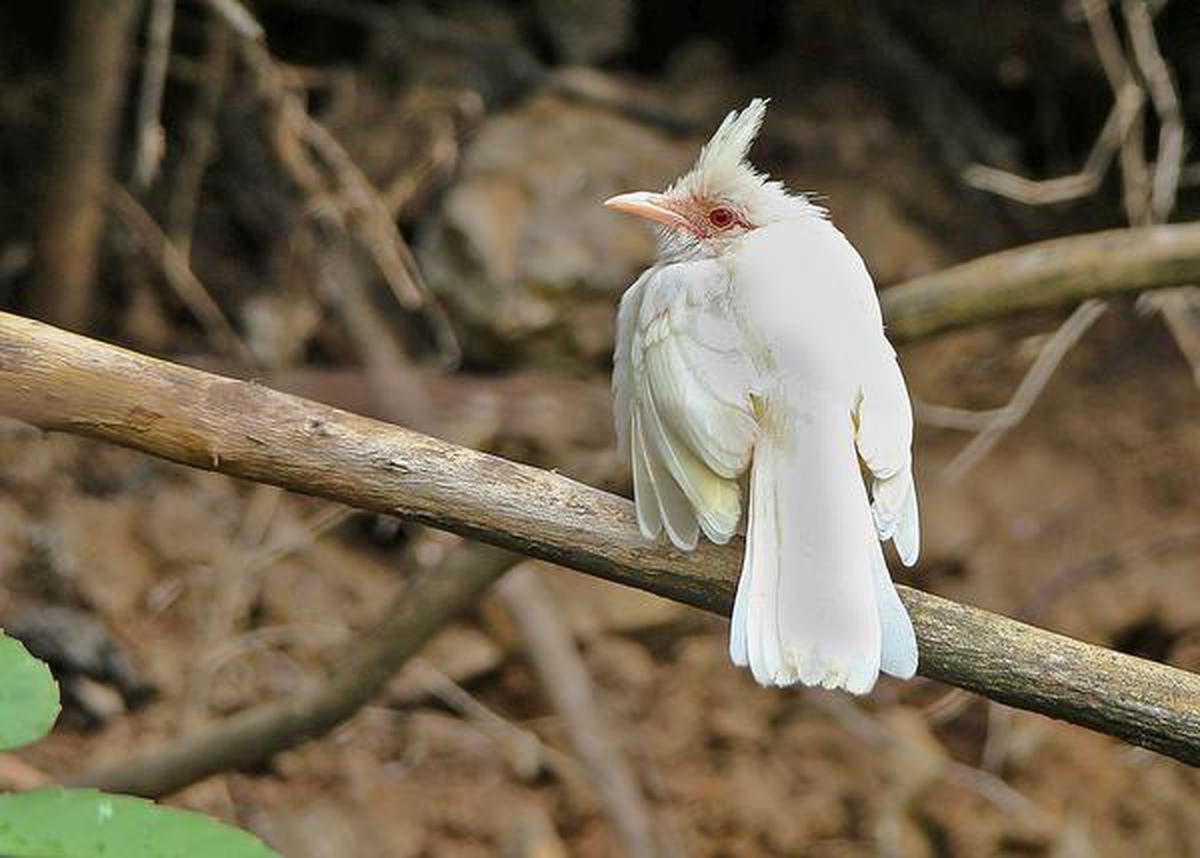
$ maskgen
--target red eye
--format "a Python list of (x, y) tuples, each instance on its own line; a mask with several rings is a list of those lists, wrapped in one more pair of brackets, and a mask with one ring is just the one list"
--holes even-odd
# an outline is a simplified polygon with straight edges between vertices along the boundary
[(723, 207), (717, 207), (709, 211), (708, 218), (712, 226), (722, 229), (727, 228), (733, 224), (736, 219), (734, 214), (730, 209)]

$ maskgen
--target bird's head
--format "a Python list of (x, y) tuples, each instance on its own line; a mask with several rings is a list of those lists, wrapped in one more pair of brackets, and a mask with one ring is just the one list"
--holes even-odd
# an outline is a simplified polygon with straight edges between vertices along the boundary
[(757, 228), (783, 220), (805, 217), (824, 217), (825, 211), (801, 195), (793, 195), (782, 184), (757, 171), (747, 160), (747, 154), (760, 129), (767, 104), (765, 99), (757, 98), (741, 111), (731, 111), (702, 150), (693, 168), (663, 192), (636, 192), (617, 195), (605, 201), (607, 207), (649, 219), (659, 225), (660, 256), (716, 256), (728, 250), (736, 241)]

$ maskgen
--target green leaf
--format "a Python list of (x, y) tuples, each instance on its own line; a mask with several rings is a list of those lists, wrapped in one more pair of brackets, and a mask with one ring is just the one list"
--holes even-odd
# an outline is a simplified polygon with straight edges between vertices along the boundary
[(95, 790), (53, 788), (0, 796), (0, 855), (16, 858), (188, 858), (279, 858), (254, 836), (197, 813), (157, 805), (145, 799), (106, 794)]
[(30, 743), (44, 736), (52, 727), (60, 710), (59, 690), (46, 664), (30, 655), (19, 641), (0, 634), (0, 749), (9, 749)]

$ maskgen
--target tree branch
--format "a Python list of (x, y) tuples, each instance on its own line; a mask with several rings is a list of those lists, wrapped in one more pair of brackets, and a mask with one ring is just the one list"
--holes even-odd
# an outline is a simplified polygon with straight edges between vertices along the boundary
[[(642, 540), (629, 501), (559, 476), (295, 397), (130, 352), (12, 315), (0, 312), (0, 413), (52, 430), (63, 430), (112, 442), (168, 459), (420, 522), (719, 613), (729, 612), (742, 552), (741, 542), (684, 552)], [(983, 694), (997, 701), (1087, 726), (1194, 764), (1200, 764), (1200, 676), (1094, 646), (903, 586), (900, 592), (917, 628), (923, 675)]]
[(521, 630), (527, 656), (539, 677), (541, 686), (562, 720), (568, 739), (592, 780), (601, 801), (628, 858), (651, 858), (661, 853), (655, 841), (653, 821), (636, 775), (602, 711), (583, 658), (570, 631), (565, 625), (552, 595), (531, 568), (521, 566), (511, 570), (497, 588), (502, 602)]
[(103, 221), (103, 205), (111, 176), (114, 145), (119, 127), (132, 29), (141, 0), (75, 0), (69, 5), (63, 37), (63, 57), (57, 120), (50, 141), (44, 185), (35, 224), (34, 253), (36, 288), (31, 300), (37, 314), (65, 326), (79, 328), (89, 322)]
[(466, 609), (517, 560), (507, 552), (487, 546), (462, 546), (443, 567), (421, 572), (382, 613), (380, 622), (364, 637), (355, 640), (330, 680), (316, 691), (245, 710), (216, 725), (187, 736), (163, 748), (155, 748), (110, 765), (103, 765), (70, 778), (69, 785), (94, 787), (108, 791), (151, 797), (165, 796), (219, 772), (262, 764), (276, 754), (326, 733), (348, 719), (380, 692), (390, 677), (452, 618)]
[(958, 327), (1028, 311), (1075, 305), (1092, 297), (1107, 297), (1163, 287), (1188, 285), (1200, 281), (1200, 223), (1182, 224), (1106, 231), (1050, 240), (995, 253), (896, 286), (881, 293), (881, 303), (890, 338), (898, 345)]

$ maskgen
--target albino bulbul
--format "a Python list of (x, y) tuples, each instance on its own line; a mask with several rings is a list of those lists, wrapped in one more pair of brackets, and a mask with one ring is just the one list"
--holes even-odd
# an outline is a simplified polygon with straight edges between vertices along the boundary
[[(758, 172), (746, 160), (767, 105), (756, 98), (742, 112), (730, 112), (687, 173), (662, 193), (627, 193), (608, 199), (605, 206), (649, 219), (659, 225), (657, 261), (625, 292), (620, 305), (613, 381), (617, 432), (623, 455), (631, 457), (637, 518), (646, 539), (664, 533), (678, 549), (693, 550), (701, 532), (715, 543), (727, 543), (740, 525), (748, 487), (746, 548), (731, 621), (730, 656), (764, 685), (816, 685), (865, 694), (881, 672), (908, 679), (917, 668), (914, 628), (889, 576), (880, 542), (892, 539), (904, 564), (915, 564), (920, 547), (917, 502), (911, 467), (912, 412), (905, 384), (885, 332), (873, 283), (858, 253), (818, 206)], [(869, 499), (858, 460), (872, 476)]]

